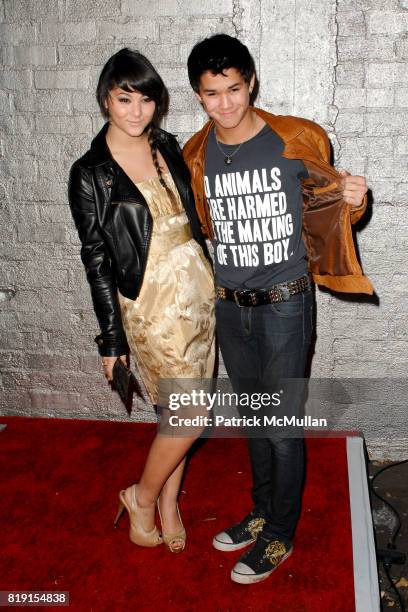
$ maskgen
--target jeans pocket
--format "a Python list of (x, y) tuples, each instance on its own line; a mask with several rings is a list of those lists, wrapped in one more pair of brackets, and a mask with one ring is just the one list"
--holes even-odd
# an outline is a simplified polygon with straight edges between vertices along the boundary
[(303, 312), (303, 293), (298, 293), (300, 294), (293, 295), (289, 300), (270, 304), (270, 307), (275, 314), (280, 317), (287, 318), (296, 317), (300, 317)]

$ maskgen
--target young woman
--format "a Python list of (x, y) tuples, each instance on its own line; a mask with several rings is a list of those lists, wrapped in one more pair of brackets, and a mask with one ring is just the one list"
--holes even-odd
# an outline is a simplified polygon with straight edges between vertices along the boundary
[[(92, 142), (90, 150), (72, 165), (69, 186), (69, 202), (82, 245), (81, 254), (101, 332), (96, 338), (106, 379), (112, 380), (113, 365), (118, 357), (125, 363), (130, 349), (152, 401), (157, 403), (159, 378), (211, 378), (214, 365), (214, 347), (213, 278), (190, 187), (190, 178), (175, 137), (157, 127), (167, 108), (168, 94), (161, 78), (148, 60), (138, 52), (123, 48), (108, 60), (101, 73), (96, 94), (101, 111), (108, 121)], [(116, 523), (125, 507), (130, 517), (130, 539), (141, 546), (155, 546), (164, 542), (173, 553), (184, 549), (186, 536), (177, 505), (177, 499), (187, 452), (196, 436), (168, 437), (158, 434), (152, 443), (140, 481), (119, 493), (120, 503)], [(160, 512), (162, 536), (155, 525), (155, 506)]]

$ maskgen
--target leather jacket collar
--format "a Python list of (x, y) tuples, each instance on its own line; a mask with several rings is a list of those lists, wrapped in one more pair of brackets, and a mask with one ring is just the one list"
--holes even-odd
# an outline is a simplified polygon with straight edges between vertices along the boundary
[(112, 157), (106, 142), (106, 134), (109, 126), (109, 122), (106, 122), (102, 128), (92, 141), (89, 154), (89, 159), (88, 163), (89, 167), (96, 167), (112, 161)]
[[(142, 202), (144, 200), (136, 186), (127, 176), (117, 163), (112, 156), (106, 141), (106, 135), (110, 122), (106, 122), (102, 128), (92, 141), (86, 161), (87, 168), (96, 168), (107, 164), (109, 169), (107, 179), (111, 178), (114, 179), (115, 175), (120, 174), (121, 178), (121, 186), (126, 189), (128, 194), (136, 195)], [(169, 170), (172, 175), (181, 196), (187, 198), (190, 179), (187, 169), (179, 166), (180, 164), (169, 147), (171, 140), (178, 150), (178, 145), (174, 136), (166, 132), (160, 128), (157, 128), (157, 134), (158, 148), (166, 163)]]
[[(113, 161), (113, 159), (106, 141), (106, 134), (109, 126), (109, 122), (106, 122), (98, 133), (94, 138), (91, 143), (89, 154), (87, 162), (88, 167), (96, 167)], [(164, 143), (168, 141), (168, 134), (163, 130), (157, 127), (158, 141)], [(159, 147), (164, 158), (163, 150)], [(166, 162), (167, 164), (167, 157)]]

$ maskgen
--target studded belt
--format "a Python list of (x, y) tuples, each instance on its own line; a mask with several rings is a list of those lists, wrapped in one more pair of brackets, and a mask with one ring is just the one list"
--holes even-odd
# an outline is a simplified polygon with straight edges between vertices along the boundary
[(221, 299), (235, 302), (239, 307), (249, 307), (281, 302), (289, 300), (291, 296), (300, 293), (307, 291), (311, 286), (308, 274), (286, 283), (280, 283), (275, 285), (268, 289), (240, 290), (234, 290), (227, 288), (216, 286), (216, 296)]

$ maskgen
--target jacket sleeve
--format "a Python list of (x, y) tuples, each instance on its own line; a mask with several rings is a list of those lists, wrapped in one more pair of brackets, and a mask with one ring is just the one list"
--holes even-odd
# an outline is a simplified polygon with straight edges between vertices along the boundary
[(367, 195), (364, 195), (363, 199), (360, 205), (355, 207), (350, 207), (350, 215), (351, 223), (354, 224), (358, 222), (359, 220), (363, 215), (364, 214), (367, 207)]
[(90, 172), (77, 162), (72, 167), (70, 172), (68, 193), (71, 212), (76, 226), (81, 243), (81, 258), (84, 265), (91, 292), (94, 310), (98, 320), (101, 333), (95, 338), (100, 356), (120, 356), (129, 352), (125, 334), (122, 323), (120, 309), (117, 297), (117, 286), (109, 255), (99, 227), (96, 212), (94, 192)]

